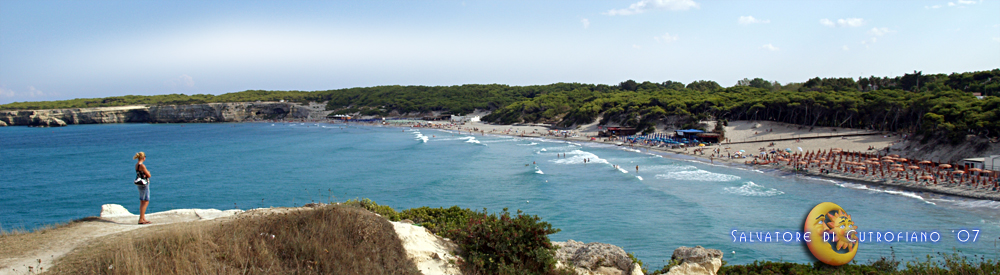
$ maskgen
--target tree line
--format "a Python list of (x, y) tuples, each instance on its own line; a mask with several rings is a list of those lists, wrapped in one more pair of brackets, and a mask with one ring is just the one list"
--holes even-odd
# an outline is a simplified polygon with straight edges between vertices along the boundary
[[(602, 124), (612, 122), (649, 131), (655, 130), (652, 126), (671, 118), (683, 127), (693, 126), (698, 121), (708, 119), (731, 120), (768, 120), (810, 126), (831, 126), (893, 131), (945, 134), (956, 141), (969, 134), (991, 137), (1000, 137), (1000, 69), (985, 71), (945, 74), (924, 74), (918, 71), (894, 77), (826, 78), (812, 78), (800, 83), (780, 83), (759, 78), (738, 80), (735, 86), (723, 87), (714, 81), (700, 80), (685, 84), (673, 81), (657, 82), (627, 80), (616, 85), (569, 83), (528, 86), (513, 86), (498, 84), (442, 86), (379, 86), (317, 91), (275, 91), (253, 90), (216, 95), (197, 94), (193, 95), (175, 94), (147, 96), (132, 95), (89, 99), (13, 103), (0, 105), (1, 110), (73, 108), (136, 105), (177, 105), (222, 102), (286, 101), (295, 102), (327, 102), (327, 110), (343, 113), (386, 116), (396, 114), (439, 112), (451, 114), (467, 114), (477, 110), (493, 111), (482, 120), (502, 124), (542, 122), (568, 126), (590, 123), (599, 119)], [(974, 93), (982, 95), (982, 99), (975, 98)]]

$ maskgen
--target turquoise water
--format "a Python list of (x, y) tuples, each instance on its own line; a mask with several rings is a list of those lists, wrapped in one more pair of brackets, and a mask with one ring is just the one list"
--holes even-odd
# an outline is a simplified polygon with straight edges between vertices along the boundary
[[(237, 124), (133, 124), (79, 125), (57, 128), (0, 127), (0, 225), (3, 229), (33, 228), (99, 214), (101, 204), (120, 203), (134, 213), (138, 212), (137, 191), (131, 182), (134, 176), (132, 154), (142, 150), (148, 154), (147, 164), (152, 174), (150, 212), (187, 208), (244, 209), (273, 206), (300, 206), (306, 203), (365, 198), (400, 209), (423, 206), (446, 207), (454, 205), (475, 209), (520, 209), (539, 216), (563, 231), (551, 236), (556, 241), (604, 242), (621, 246), (655, 268), (663, 265), (676, 247), (700, 245), (723, 250), (729, 263), (746, 263), (755, 260), (813, 261), (802, 243), (734, 243), (730, 232), (800, 231), (806, 214), (817, 203), (831, 201), (845, 208), (862, 231), (903, 232), (936, 231), (942, 235), (938, 243), (862, 243), (856, 260), (862, 262), (890, 254), (890, 246), (901, 259), (958, 249), (966, 253), (1000, 257), (995, 242), (1000, 235), (1000, 203), (890, 190), (768, 171), (758, 171), (700, 163), (642, 151), (631, 151), (608, 145), (498, 136), (472, 136), (436, 130), (302, 123), (241, 123)], [(952, 230), (980, 230), (976, 242), (959, 242)]]

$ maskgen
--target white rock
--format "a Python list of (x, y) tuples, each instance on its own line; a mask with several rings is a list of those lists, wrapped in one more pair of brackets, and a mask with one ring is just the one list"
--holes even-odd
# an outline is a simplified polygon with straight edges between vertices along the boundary
[(675, 250), (671, 258), (673, 260), (678, 260), (682, 263), (670, 268), (668, 275), (685, 275), (689, 274), (708, 275), (716, 275), (718, 270), (721, 266), (722, 262), (723, 254), (720, 250), (714, 249), (708, 249), (698, 246), (693, 248), (682, 246)]
[(128, 210), (121, 205), (117, 204), (103, 204), (101, 212), (100, 217), (113, 217), (130, 216), (134, 216)]
[(462, 274), (457, 265), (452, 264), (448, 261), (457, 262), (458, 258), (451, 253), (457, 249), (457, 245), (451, 242), (433, 234), (425, 228), (402, 222), (392, 222), (394, 229), (399, 237), (408, 256), (417, 266), (420, 271), (426, 275), (439, 274)]

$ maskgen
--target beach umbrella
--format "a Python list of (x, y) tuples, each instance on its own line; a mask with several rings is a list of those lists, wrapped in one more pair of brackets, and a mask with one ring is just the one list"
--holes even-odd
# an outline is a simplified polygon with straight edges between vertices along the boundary
[(906, 170), (900, 167), (896, 167), (898, 168), (892, 168), (891, 171), (897, 172), (901, 172)]
[(855, 168), (862, 170), (866, 170), (868, 168), (864, 166), (856, 166)]
[(918, 164), (930, 164), (933, 162), (925, 160), (923, 161), (918, 162)]
[(923, 175), (925, 176), (920, 176), (919, 179), (928, 180), (933, 179), (933, 177), (928, 175)]
[(792, 152), (792, 149), (790, 148), (786, 148), (785, 151), (788, 152)]
[(955, 170), (957, 171), (952, 171), (953, 174), (963, 174), (966, 172), (961, 170)]
[(901, 164), (892, 164), (891, 167), (903, 167), (903, 165)]
[(939, 167), (944, 169), (948, 169), (953, 167), (949, 164), (941, 164)]
[(891, 159), (884, 159), (880, 162), (890, 163), (895, 162)]
[(970, 172), (980, 172), (984, 170), (977, 168), (976, 168), (971, 168), (967, 170)]
[(800, 147), (797, 147), (797, 149), (801, 152), (804, 150)]
[(896, 159), (896, 161), (901, 162), (906, 162), (909, 160), (905, 158), (898, 158), (900, 159)]
[(895, 154), (891, 154), (887, 156), (895, 158), (901, 157), (899, 155)]
[(809, 162), (816, 163), (820, 163), (820, 160), (812, 160)]
[(797, 163), (797, 164), (802, 165), (808, 164), (808, 162), (804, 161), (800, 161), (798, 162)]
[(920, 167), (918, 166), (909, 166), (906, 168), (908, 168), (912, 170), (920, 169)]

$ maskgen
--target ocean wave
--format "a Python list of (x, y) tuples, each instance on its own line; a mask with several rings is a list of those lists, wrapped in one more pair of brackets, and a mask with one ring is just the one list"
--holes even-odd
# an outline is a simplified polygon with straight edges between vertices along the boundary
[(693, 170), (689, 171), (683, 171), (671, 172), (664, 174), (658, 174), (654, 177), (658, 179), (666, 179), (685, 180), (702, 181), (721, 182), (736, 181), (742, 179), (739, 176), (717, 173), (701, 170)]
[(942, 202), (959, 207), (966, 208), (981, 208), (996, 209), (1000, 209), (1000, 202), (996, 201), (988, 200), (966, 199), (956, 199), (932, 198), (928, 198), (928, 200), (934, 200), (932, 201)]
[(932, 205), (936, 205), (936, 203), (932, 202), (917, 194), (912, 192), (903, 191), (891, 190), (876, 188), (871, 188), (866, 185), (853, 183), (843, 182), (845, 183), (836, 183), (837, 186), (858, 190), (863, 190), (880, 193), (884, 193), (893, 195), (897, 195), (916, 199)]
[(641, 181), (644, 180), (641, 176), (636, 176), (637, 179)]
[[(608, 162), (594, 154), (586, 151), (578, 150), (579, 149), (565, 152), (566, 156), (565, 158), (559, 158), (548, 161), (558, 164), (583, 164), (585, 159), (589, 159), (587, 163), (602, 163), (607, 164)], [(547, 151), (543, 147), (541, 151)]]
[(628, 171), (622, 168), (620, 167), (622, 166), (617, 166), (617, 169), (623, 173), (628, 173)]
[(633, 149), (624, 147), (622, 148), (620, 148), (622, 149), (620, 150), (633, 152), (640, 153), (643, 151), (637, 149)]
[(515, 145), (522, 146), (533, 146), (538, 145), (538, 143), (532, 142), (528, 144), (517, 144)]
[(476, 140), (476, 138), (472, 136), (465, 136), (467, 137), (457, 138), (460, 140), (467, 140), (464, 142), (469, 143), (480, 144), (480, 141)]
[(426, 136), (421, 134), (422, 133), (416, 132), (415, 133), (415, 139), (420, 140), (422, 140), (423, 143), (425, 143), (430, 139)]
[(746, 181), (742, 186), (736, 187), (729, 187), (723, 188), (726, 192), (743, 196), (749, 196), (764, 197), (777, 196), (785, 193), (773, 188), (767, 188), (763, 186), (758, 185), (751, 181)]
[(535, 173), (540, 174), (544, 174), (544, 172), (537, 166), (535, 166)]

